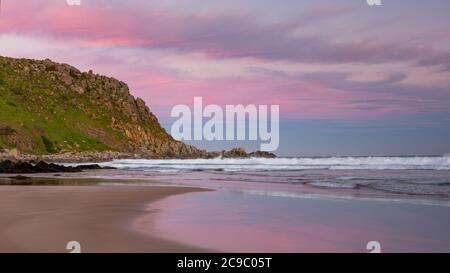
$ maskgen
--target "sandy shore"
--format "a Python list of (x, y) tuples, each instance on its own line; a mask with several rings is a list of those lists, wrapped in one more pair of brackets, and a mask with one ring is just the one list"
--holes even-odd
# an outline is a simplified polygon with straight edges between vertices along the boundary
[(145, 207), (150, 203), (171, 195), (200, 191), (199, 189), (175, 187), (139, 187), (87, 186), (0, 186), (0, 252), (68, 252), (65, 247), (69, 241), (79, 241), (83, 252), (198, 252), (202, 250), (144, 235), (132, 230), (130, 225), (135, 218), (145, 213), (150, 213)]

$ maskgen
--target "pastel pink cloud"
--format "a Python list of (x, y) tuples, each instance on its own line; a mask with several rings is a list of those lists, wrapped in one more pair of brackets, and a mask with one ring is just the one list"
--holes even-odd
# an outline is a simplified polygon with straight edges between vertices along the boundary
[[(336, 42), (333, 37), (326, 41), (320, 35), (292, 39), (288, 34), (298, 28), (326, 18), (337, 12), (351, 12), (346, 9), (315, 9), (314, 14), (323, 16), (310, 17), (307, 21), (295, 22), (291, 21), (274, 24), (262, 24), (253, 18), (232, 14), (221, 15), (204, 13), (197, 15), (173, 11), (152, 9), (141, 1), (122, 6), (111, 4), (103, 6), (104, 1), (94, 1), (79, 7), (71, 7), (58, 0), (41, 1), (29, 0), (26, 4), (16, 1), (8, 1), (0, 18), (0, 35), (18, 35), (35, 41), (14, 49), (15, 55), (39, 58), (51, 58), (76, 65), (85, 70), (92, 69), (99, 73), (114, 76), (128, 83), (135, 95), (142, 97), (153, 107), (160, 109), (160, 116), (168, 116), (170, 106), (181, 103), (192, 103), (193, 96), (203, 96), (206, 102), (223, 105), (228, 104), (280, 104), (283, 117), (300, 118), (324, 118), (359, 119), (383, 117), (390, 115), (407, 115), (439, 106), (445, 108), (450, 100), (444, 86), (402, 86), (402, 81), (365, 83), (356, 83), (343, 77), (334, 77), (317, 73), (313, 76), (252, 73), (246, 77), (233, 76), (225, 77), (195, 77), (184, 71), (171, 70), (159, 63), (161, 59), (155, 57), (150, 65), (151, 58), (142, 58), (157, 49), (168, 55), (180, 56), (194, 52), (202, 54), (203, 58), (211, 60), (210, 65), (215, 66), (214, 60), (250, 58), (254, 67), (260, 67), (262, 62), (276, 61), (301, 65), (338, 63), (362, 69), (371, 63), (411, 62), (411, 66), (422, 65), (443, 68), (450, 63), (447, 52), (430, 46), (422, 47), (397, 45), (392, 41), (374, 42), (369, 40), (356, 42), (351, 40)], [(41, 39), (61, 43), (59, 51), (51, 47), (32, 50)], [(396, 88), (412, 90), (407, 94), (418, 101), (410, 104), (404, 102), (405, 91), (396, 93)], [(393, 103), (375, 103), (368, 100), (374, 96), (386, 101), (391, 99)], [(424, 92), (435, 100), (419, 101)], [(349, 103), (349, 99), (359, 102)]]

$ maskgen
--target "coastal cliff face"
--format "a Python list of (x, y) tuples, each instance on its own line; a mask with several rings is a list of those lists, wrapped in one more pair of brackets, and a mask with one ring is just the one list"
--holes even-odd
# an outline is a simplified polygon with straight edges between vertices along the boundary
[(67, 64), (60, 64), (47, 60), (14, 59), (0, 56), (0, 150), (17, 150), (24, 154), (40, 155), (78, 153), (103, 153), (110, 151), (119, 154), (133, 154), (150, 158), (182, 158), (207, 157), (207, 152), (175, 140), (161, 127), (156, 117), (145, 104), (143, 100), (132, 96), (127, 85), (121, 81), (89, 72), (84, 73)]

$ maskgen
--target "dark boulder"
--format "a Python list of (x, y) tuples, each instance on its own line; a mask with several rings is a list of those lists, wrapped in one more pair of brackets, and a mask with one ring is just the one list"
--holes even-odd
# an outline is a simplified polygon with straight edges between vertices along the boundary
[(257, 152), (253, 152), (249, 154), (250, 157), (263, 158), (276, 158), (276, 155), (272, 153), (265, 151), (255, 151)]
[(0, 173), (24, 174), (25, 173), (67, 173), (80, 172), (84, 170), (114, 169), (115, 168), (108, 167), (104, 168), (96, 164), (92, 165), (84, 165), (73, 167), (69, 166), (65, 166), (52, 163), (47, 163), (43, 161), (39, 161), (37, 164), (33, 164), (26, 162), (13, 162), (8, 160), (6, 161), (0, 162)]

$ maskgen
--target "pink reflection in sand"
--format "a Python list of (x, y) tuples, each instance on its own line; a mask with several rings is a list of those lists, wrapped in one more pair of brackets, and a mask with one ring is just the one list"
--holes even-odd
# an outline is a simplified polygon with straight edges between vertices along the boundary
[[(206, 192), (170, 197), (153, 204), (149, 207), (150, 213), (135, 222), (135, 228), (141, 232), (169, 240), (217, 251), (230, 252), (367, 252), (366, 244), (373, 240), (382, 242), (383, 247), (391, 251), (420, 251), (424, 240), (407, 233), (402, 234), (401, 229), (393, 230), (386, 227), (381, 223), (374, 225), (370, 220), (370, 213), (366, 218), (358, 216), (361, 212), (356, 209), (353, 220), (349, 221), (346, 217), (340, 218), (339, 207), (335, 212), (336, 216), (330, 219), (328, 214), (312, 219), (308, 216), (302, 217), (301, 211), (297, 216), (291, 212), (280, 211), (278, 216), (271, 211), (269, 212), (257, 203), (234, 203), (230, 200), (216, 200), (219, 202), (210, 202), (210, 198), (202, 199), (204, 195), (222, 194)], [(436, 242), (428, 241), (428, 245)], [(303, 211), (300, 206), (298, 210)]]

